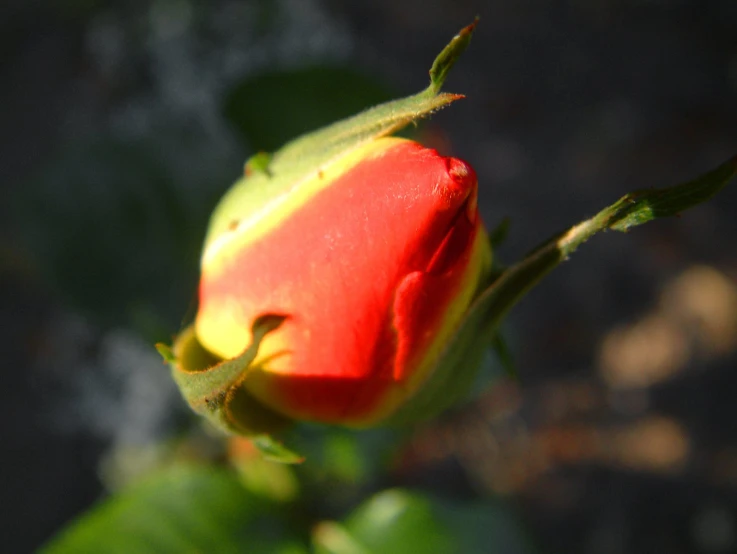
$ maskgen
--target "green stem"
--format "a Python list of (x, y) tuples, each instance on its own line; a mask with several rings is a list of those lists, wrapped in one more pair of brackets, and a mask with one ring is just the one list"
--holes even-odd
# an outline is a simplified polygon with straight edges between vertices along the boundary
[(503, 273), (477, 300), (477, 305), (482, 305), (488, 316), (485, 327), (491, 333), (512, 307), (550, 271), (576, 251), (578, 247), (597, 233), (608, 229), (623, 232), (657, 218), (674, 216), (711, 198), (725, 186), (737, 173), (737, 157), (736, 155), (713, 170), (691, 181), (668, 188), (637, 191), (629, 193), (591, 218), (554, 237), (535, 250), (526, 258)]

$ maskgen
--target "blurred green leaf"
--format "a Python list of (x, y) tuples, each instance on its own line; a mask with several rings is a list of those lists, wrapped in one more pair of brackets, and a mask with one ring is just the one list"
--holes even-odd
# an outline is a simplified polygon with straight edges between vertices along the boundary
[(268, 461), (286, 464), (299, 464), (303, 462), (305, 458), (301, 455), (289, 449), (269, 435), (259, 435), (252, 438), (253, 443), (263, 456)]
[(396, 489), (381, 492), (366, 501), (342, 522), (323, 522), (314, 530), (313, 541), (319, 554), (403, 554), (407, 552), (414, 554), (532, 554), (534, 550), (522, 527), (512, 513), (503, 505), (490, 501), (466, 503), (443, 501), (415, 492)]
[[(234, 86), (224, 99), (223, 113), (245, 141), (256, 150), (274, 151), (295, 137), (356, 114), (369, 106), (377, 106), (371, 113), (374, 122), (393, 110), (398, 117), (412, 104), (417, 112), (411, 119), (405, 119), (401, 126), (458, 98), (458, 96), (439, 94), (451, 68), (469, 44), (476, 22), (460, 31), (436, 57), (430, 69), (431, 82), (428, 88), (420, 94), (379, 107), (396, 96), (372, 79), (348, 67), (320, 66), (289, 71), (270, 72), (247, 78)], [(354, 126), (367, 119), (368, 112), (344, 122)], [(396, 126), (381, 135), (396, 131), (400, 127)], [(335, 129), (345, 130), (346, 124)]]
[(255, 451), (246, 455), (236, 456), (231, 455), (230, 459), (236, 470), (243, 486), (255, 495), (263, 497), (281, 503), (287, 503), (295, 501), (300, 496), (300, 483), (291, 465), (280, 463), (275, 463), (267, 459), (259, 452)]
[(78, 520), (39, 551), (43, 554), (132, 554), (242, 553), (287, 554), (306, 553), (306, 549), (293, 537), (274, 509), (273, 505), (248, 493), (230, 472), (207, 467), (179, 466), (168, 470), (137, 484), (106, 501)]
[(367, 474), (366, 462), (361, 453), (358, 434), (336, 429), (326, 437), (324, 448), (324, 463), (329, 464), (329, 472), (339, 480), (348, 483), (359, 483)]
[(390, 91), (372, 79), (350, 68), (345, 67), (317, 66), (309, 68), (287, 71), (265, 73), (244, 79), (226, 95), (223, 110), (225, 116), (246, 143), (256, 150), (274, 151), (294, 137), (357, 113), (366, 107), (385, 102), (393, 97)]
[(38, 175), (22, 188), (14, 199), (14, 214), (22, 241), (47, 281), (55, 287), (65, 300), (103, 324), (135, 325), (151, 339), (167, 340), (172, 328), (177, 327), (196, 290), (197, 269), (203, 229), (211, 204), (183, 197), (182, 190), (172, 180), (151, 145), (100, 138), (91, 143), (68, 147), (58, 153)]
[(431, 502), (421, 495), (399, 490), (387, 490), (376, 495), (361, 505), (341, 524), (327, 522), (320, 525), (315, 531), (314, 539), (318, 552), (326, 554), (404, 554), (408, 552), (415, 554), (437, 554), (458, 552), (454, 547), (454, 539), (449, 530), (442, 525), (434, 516)]
[(369, 487), (385, 478), (387, 469), (396, 459), (398, 445), (404, 443), (404, 434), (396, 429), (386, 427), (358, 430), (316, 424), (302, 423), (293, 427), (284, 438), (287, 444), (305, 457), (306, 463), (293, 467), (303, 486), (303, 496), (312, 498), (316, 511), (334, 514), (345, 513), (364, 498)]

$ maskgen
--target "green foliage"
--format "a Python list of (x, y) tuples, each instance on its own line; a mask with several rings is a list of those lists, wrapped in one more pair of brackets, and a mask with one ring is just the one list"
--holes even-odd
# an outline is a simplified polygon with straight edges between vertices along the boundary
[(319, 554), (367, 554), (372, 553), (399, 554), (409, 551), (418, 554), (454, 553), (454, 540), (448, 528), (442, 525), (435, 516), (430, 501), (418, 494), (414, 494), (399, 490), (389, 490), (376, 495), (357, 508), (342, 524), (327, 522), (317, 528), (314, 539)]
[(295, 472), (295, 468), (285, 463), (275, 463), (259, 452), (255, 452), (245, 456), (231, 456), (231, 461), (238, 473), (241, 484), (249, 491), (258, 496), (264, 497), (275, 502), (286, 503), (295, 501), (300, 495), (300, 482)]
[(318, 554), (403, 554), (408, 551), (417, 554), (486, 554), (490, 553), (511, 554), (521, 554), (534, 552), (520, 526), (501, 505), (491, 502), (481, 502), (463, 505), (439, 500), (416, 492), (396, 489), (380, 492), (356, 508), (343, 522), (323, 522), (316, 529), (312, 537)]
[[(40, 550), (40, 554), (127, 554), (132, 552), (143, 554), (234, 553), (304, 554), (311, 550), (302, 542), (312, 533), (313, 552), (321, 554), (402, 554), (409, 551), (418, 554), (438, 554), (502, 552), (506, 554), (524, 554), (532, 552), (519, 525), (502, 506), (491, 502), (464, 505), (442, 501), (420, 493), (397, 489), (383, 491), (366, 500), (341, 522), (325, 521), (317, 524), (309, 519), (290, 517), (290, 507), (296, 499), (294, 490), (285, 498), (271, 499), (272, 495), (255, 494), (244, 486), (236, 473), (220, 468), (177, 464), (128, 487), (81, 517)], [(253, 468), (245, 463), (241, 471), (248, 474)], [(263, 476), (263, 468), (255, 476)]]
[(192, 210), (150, 146), (103, 138), (87, 144), (73, 146), (62, 152), (26, 187), (21, 187), (14, 203), (18, 227), (38, 269), (72, 305), (104, 324), (128, 323), (153, 338), (164, 339), (182, 316), (182, 307), (189, 303), (196, 288), (197, 263), (208, 207), (207, 203), (199, 203), (199, 211)]
[(357, 113), (367, 106), (376, 105), (392, 98), (392, 94), (374, 80), (348, 67), (316, 66), (308, 68), (261, 73), (242, 80), (227, 95), (224, 102), (224, 116), (248, 145), (257, 150), (274, 151), (294, 137)]
[(232, 553), (296, 554), (307, 552), (275, 512), (274, 505), (247, 492), (230, 472), (210, 467), (182, 466), (169, 469), (133, 486), (101, 504), (95, 509), (81, 518), (40, 551), (43, 554), (143, 554)]

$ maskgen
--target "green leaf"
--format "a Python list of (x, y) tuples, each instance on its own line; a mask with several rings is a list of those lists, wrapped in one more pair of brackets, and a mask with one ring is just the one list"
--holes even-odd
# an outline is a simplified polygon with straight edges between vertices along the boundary
[(318, 553), (329, 554), (404, 554), (408, 552), (415, 554), (437, 554), (458, 552), (455, 548), (454, 539), (451, 534), (434, 515), (432, 503), (423, 496), (400, 490), (387, 490), (376, 495), (357, 508), (343, 523), (326, 522), (319, 525), (313, 537)]
[(65, 144), (29, 182), (19, 187), (9, 199), (18, 237), (33, 259), (34, 266), (65, 301), (103, 325), (134, 325), (153, 340), (165, 339), (170, 329), (179, 323), (182, 309), (190, 300), (197, 281), (196, 267), (202, 240), (200, 227), (206, 223), (212, 200), (205, 197), (205, 190), (197, 190), (198, 198), (187, 201), (158, 155), (159, 149), (148, 141), (128, 142), (103, 136), (89, 142)]
[(230, 451), (229, 460), (238, 474), (241, 484), (250, 492), (257, 496), (266, 498), (276, 503), (285, 504), (293, 502), (298, 499), (301, 493), (301, 484), (292, 466), (281, 463), (274, 463), (258, 453), (249, 452), (245, 454), (234, 453)]
[(367, 465), (369, 461), (362, 453), (358, 434), (354, 432), (345, 432), (336, 428), (325, 437), (323, 453), (323, 468), (341, 482), (354, 484), (359, 483), (367, 474)]
[(314, 66), (312, 67), (263, 73), (243, 79), (229, 91), (225, 99), (223, 111), (226, 118), (248, 145), (255, 149), (273, 151), (295, 137), (357, 113), (366, 107), (384, 102), (396, 96), (372, 79), (349, 67), (329, 66)]
[(76, 521), (39, 551), (43, 554), (139, 554), (254, 553), (306, 553), (305, 547), (291, 537), (289, 530), (279, 518), (271, 504), (248, 493), (232, 473), (212, 468), (193, 466), (179, 466), (167, 470), (135, 485), (102, 503)]
[(499, 553), (532, 554), (534, 550), (521, 525), (512, 512), (501, 503), (488, 501), (483, 502), (463, 503), (446, 501), (418, 493), (399, 489), (381, 491), (363, 503), (342, 522), (324, 522), (318, 525), (312, 535), (317, 554), (403, 554), (409, 552), (413, 554), (476, 554)]
[(387, 424), (405, 424), (434, 417), (460, 400), (469, 388), (500, 323), (512, 307), (532, 289), (547, 274), (570, 256), (582, 244), (597, 233), (609, 229), (623, 232), (656, 218), (674, 216), (709, 199), (726, 185), (737, 173), (737, 155), (715, 169), (691, 181), (668, 188), (631, 192), (594, 216), (555, 236), (529, 254), (525, 259), (502, 272), (475, 300), (453, 338), (446, 347), (432, 376), (413, 398), (387, 420)]
[(431, 84), (428, 88), (417, 94), (375, 106), (358, 114), (292, 140), (275, 153), (268, 164), (268, 172), (254, 172), (239, 181), (229, 190), (213, 213), (205, 242), (205, 250), (221, 238), (231, 235), (233, 221), (250, 220), (276, 199), (287, 196), (307, 181), (317, 178), (326, 167), (369, 142), (391, 134), (462, 97), (456, 94), (438, 92), (454, 62), (467, 45), (474, 27), (475, 23), (461, 31), (440, 54), (433, 64)]

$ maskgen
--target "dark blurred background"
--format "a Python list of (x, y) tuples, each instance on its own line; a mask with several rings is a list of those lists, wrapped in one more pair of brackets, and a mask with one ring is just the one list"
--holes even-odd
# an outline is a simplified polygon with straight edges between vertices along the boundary
[[(421, 0), (346, 2), (323, 0), (196, 1), (6, 0), (0, 5), (0, 316), (3, 369), (0, 391), (0, 535), (5, 552), (30, 552), (103, 494), (119, 475), (155, 459), (157, 444), (177, 430), (185, 410), (151, 344), (170, 339), (193, 314), (199, 250), (209, 211), (254, 151), (274, 149), (292, 136), (384, 100), (424, 88), (431, 59), (459, 28), (482, 16), (472, 45), (453, 71), (445, 88), (468, 97), (422, 124), (417, 134), (427, 143), (472, 162), (479, 175), (482, 212), (490, 227), (509, 215), (513, 225), (498, 257), (509, 263), (549, 235), (597, 211), (630, 190), (685, 181), (737, 153), (737, 3), (733, 0)], [(499, 384), (462, 410), (421, 428), (391, 470), (396, 483), (467, 495), (498, 495), (506, 499), (543, 553), (737, 553), (737, 182), (709, 203), (672, 220), (656, 222), (626, 235), (610, 233), (597, 237), (554, 273), (515, 310), (505, 326), (520, 382)]]

